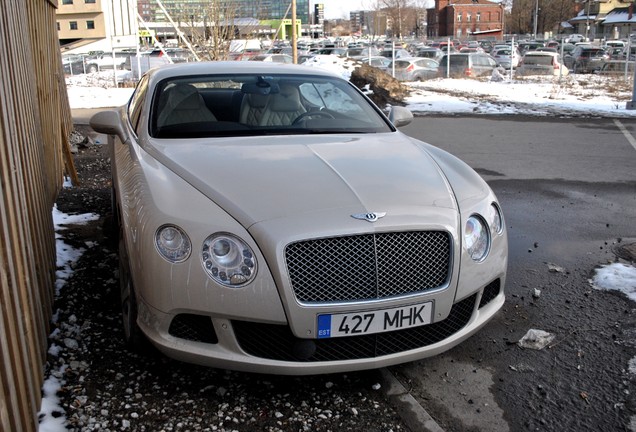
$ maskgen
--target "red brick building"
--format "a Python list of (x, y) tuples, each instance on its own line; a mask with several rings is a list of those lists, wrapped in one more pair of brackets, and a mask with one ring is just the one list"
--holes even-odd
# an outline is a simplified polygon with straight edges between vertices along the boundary
[(435, 0), (435, 7), (427, 10), (428, 15), (427, 24), (427, 34), (428, 38), (448, 37), (465, 40), (490, 39), (495, 39), (499, 40), (503, 38), (504, 12), (503, 5), (486, 0)]

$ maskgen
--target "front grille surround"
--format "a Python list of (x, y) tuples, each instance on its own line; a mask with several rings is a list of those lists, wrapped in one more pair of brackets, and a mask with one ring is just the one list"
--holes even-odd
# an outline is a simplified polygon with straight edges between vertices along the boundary
[(443, 288), (449, 283), (452, 270), (452, 236), (447, 231), (400, 231), (314, 239), (290, 243), (285, 249), (285, 260), (292, 290), (298, 302), (304, 304), (357, 301), (370, 301), (405, 295), (416, 294)]

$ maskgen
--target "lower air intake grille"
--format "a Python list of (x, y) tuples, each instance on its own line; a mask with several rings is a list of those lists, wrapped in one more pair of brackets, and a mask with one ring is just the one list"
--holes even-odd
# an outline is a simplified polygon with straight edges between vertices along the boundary
[[(453, 306), (447, 319), (433, 324), (385, 333), (328, 339), (307, 340), (296, 338), (287, 326), (237, 321), (232, 322), (233, 328), (241, 348), (249, 354), (257, 357), (283, 361), (312, 362), (364, 359), (383, 356), (428, 346), (443, 340), (456, 333), (469, 322), (475, 305), (476, 295), (472, 295)], [(309, 350), (307, 344), (313, 344)]]
[(500, 279), (496, 279), (484, 288), (482, 297), (480, 302), (479, 307), (480, 308), (484, 306), (494, 299), (499, 294), (500, 290), (500, 283), (501, 283)]
[(175, 337), (192, 341), (215, 344), (219, 342), (210, 317), (201, 315), (191, 314), (179, 314), (174, 317), (169, 328), (169, 334)]

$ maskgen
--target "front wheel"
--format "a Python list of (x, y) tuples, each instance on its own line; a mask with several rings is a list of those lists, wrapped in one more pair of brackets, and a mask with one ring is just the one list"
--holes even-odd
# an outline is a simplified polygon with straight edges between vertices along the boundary
[(146, 353), (149, 344), (138, 325), (137, 322), (138, 313), (137, 302), (128, 259), (128, 255), (123, 237), (123, 233), (120, 229), (119, 252), (119, 266), (120, 294), (124, 340), (129, 349), (139, 353)]

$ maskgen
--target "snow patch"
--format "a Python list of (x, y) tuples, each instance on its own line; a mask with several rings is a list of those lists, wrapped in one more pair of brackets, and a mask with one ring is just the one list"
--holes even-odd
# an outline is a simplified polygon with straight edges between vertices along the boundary
[(636, 267), (620, 263), (613, 263), (615, 264), (605, 265), (595, 270), (595, 276), (589, 281), (593, 287), (599, 290), (613, 290), (622, 292), (627, 295), (629, 299), (636, 301)]

